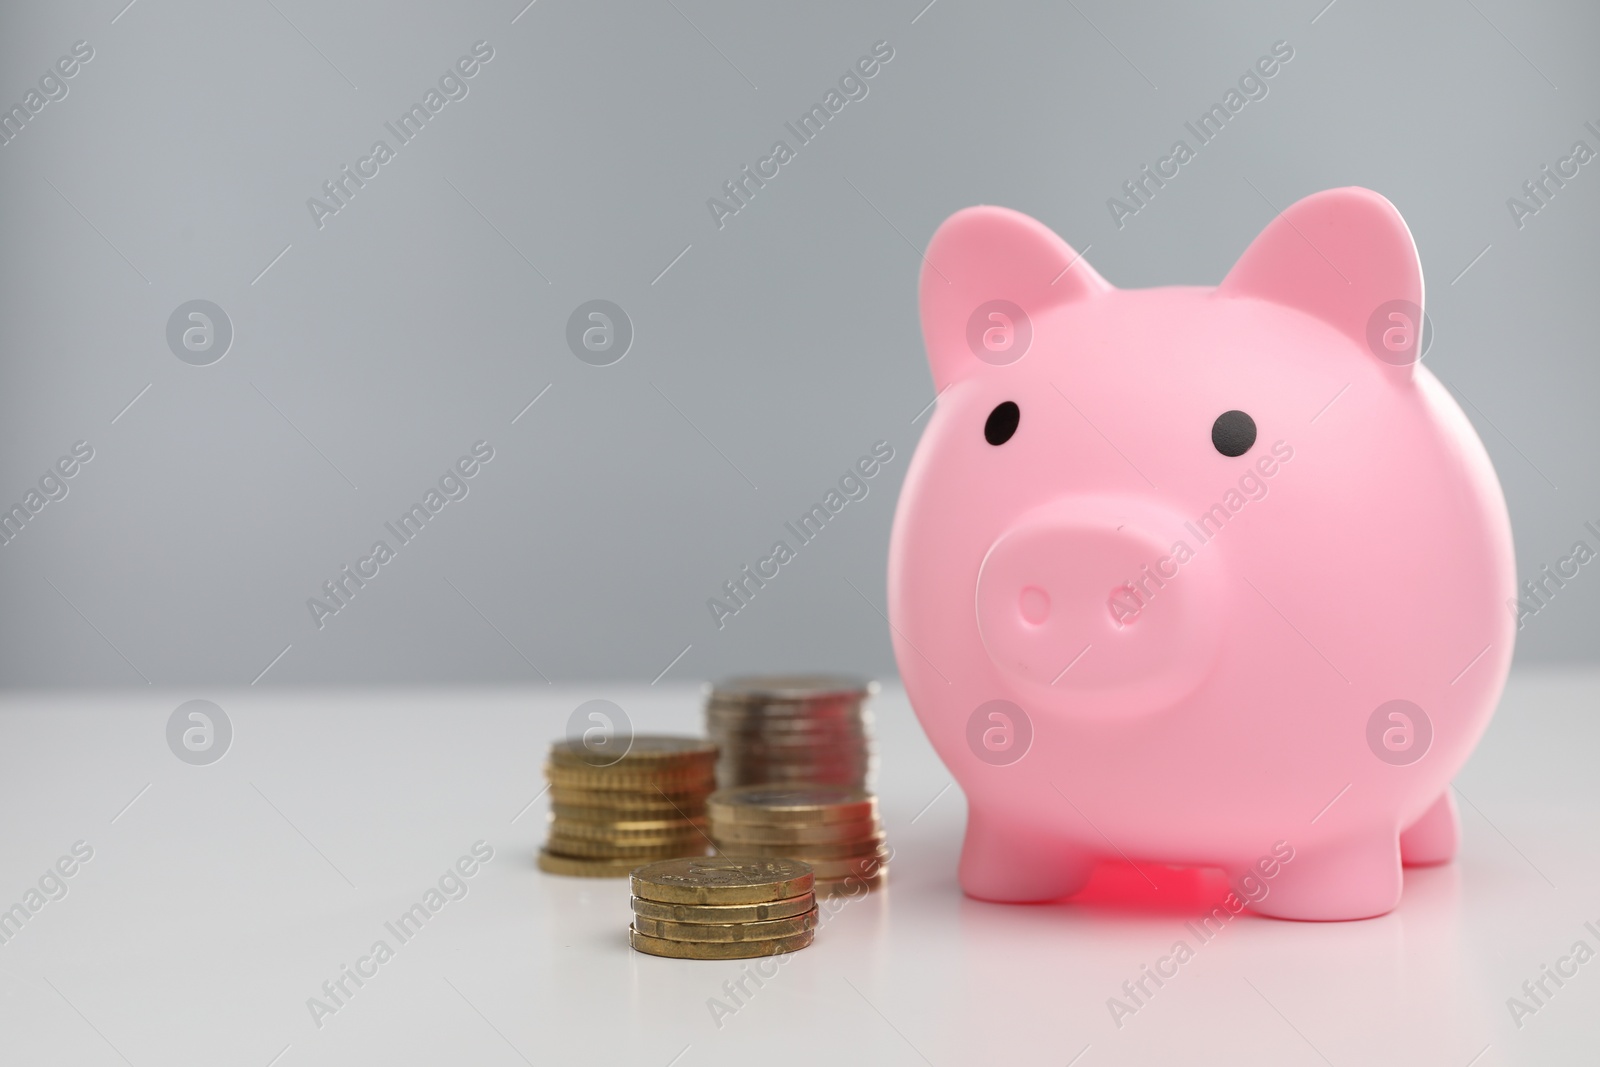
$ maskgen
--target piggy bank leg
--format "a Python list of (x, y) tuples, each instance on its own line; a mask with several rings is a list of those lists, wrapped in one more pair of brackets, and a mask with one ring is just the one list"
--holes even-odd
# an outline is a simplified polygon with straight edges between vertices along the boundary
[(970, 809), (959, 869), (960, 884), (966, 894), (977, 899), (1005, 903), (1047, 902), (1074, 894), (1086, 885), (1094, 868), (1094, 860), (1073, 843), (996, 814), (989, 813), (974, 805)]
[(1460, 835), (1458, 811), (1451, 792), (1448, 788), (1418, 820), (1402, 832), (1400, 839), (1402, 861), (1407, 866), (1422, 866), (1446, 863), (1454, 859), (1459, 845)]
[[(1264, 883), (1268, 892), (1260, 900), (1247, 905), (1257, 914), (1277, 918), (1318, 921), (1354, 920), (1384, 915), (1399, 903), (1402, 883), (1401, 858), (1395, 829), (1375, 829), (1343, 841), (1298, 847), (1291, 861), (1283, 863), (1276, 877)], [(1230, 879), (1237, 886), (1249, 868), (1229, 871)]]

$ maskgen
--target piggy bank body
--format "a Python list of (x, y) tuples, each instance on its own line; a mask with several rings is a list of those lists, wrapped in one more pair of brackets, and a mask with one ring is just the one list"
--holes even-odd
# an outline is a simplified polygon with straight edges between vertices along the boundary
[(1386, 913), (1399, 902), (1403, 865), (1448, 862), (1459, 840), (1450, 782), (1487, 726), (1512, 658), (1515, 572), (1505, 501), (1485, 450), (1455, 400), (1418, 361), (1424, 289), (1415, 245), (1393, 205), (1365, 189), (1337, 189), (1304, 199), (1271, 221), (1219, 286), (1116, 290), (1042, 223), (997, 207), (968, 208), (943, 224), (928, 248), (919, 291), (925, 339), (938, 396), (898, 502), (890, 551), (889, 606), (896, 660), (918, 719), (970, 802), (959, 878), (968, 895), (994, 901), (1047, 901), (1075, 893), (1102, 859), (1222, 868), (1253, 911), (1291, 919), (1354, 919)]

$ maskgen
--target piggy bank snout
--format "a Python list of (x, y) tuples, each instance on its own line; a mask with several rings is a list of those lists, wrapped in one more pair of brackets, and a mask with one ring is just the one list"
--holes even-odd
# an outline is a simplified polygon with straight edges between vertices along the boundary
[(994, 541), (979, 570), (976, 603), (978, 625), (987, 654), (1023, 691), (1042, 690), (1078, 697), (1070, 706), (1089, 712), (1124, 713), (1152, 708), (1190, 692), (1215, 657), (1229, 607), (1221, 555), (1186, 532), (1181, 517), (1142, 501), (1080, 499), (1060, 501), (1021, 517)]

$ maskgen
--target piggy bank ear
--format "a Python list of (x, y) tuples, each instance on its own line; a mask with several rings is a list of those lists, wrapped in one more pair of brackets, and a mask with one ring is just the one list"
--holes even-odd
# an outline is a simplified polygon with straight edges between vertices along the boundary
[(937, 391), (955, 381), (978, 373), (993, 373), (1025, 356), (1043, 311), (1068, 301), (1090, 298), (1112, 288), (1052, 230), (1029, 216), (1000, 207), (980, 206), (959, 211), (940, 226), (929, 244), (920, 280), (920, 304), (924, 338)]
[(1243, 254), (1217, 290), (1220, 296), (1254, 297), (1303, 311), (1335, 327), (1387, 365), (1395, 378), (1409, 379), (1419, 350), (1422, 329), (1423, 281), (1418, 255), (1412, 236), (1396, 208), (1385, 197), (1364, 188), (1348, 187), (1313, 194), (1291, 205), (1270, 223)]

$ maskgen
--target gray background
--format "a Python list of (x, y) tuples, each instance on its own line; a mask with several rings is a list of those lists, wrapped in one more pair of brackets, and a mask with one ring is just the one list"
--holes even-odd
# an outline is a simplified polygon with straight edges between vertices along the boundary
[[(1506, 488), (1524, 577), (1565, 554), (1600, 508), (1592, 331), (1600, 162), (1589, 165), (1519, 232), (1505, 200), (1600, 122), (1593, 5), (1496, 1), (1177, 4), (813, 3), (783, 7), (680, 1), (324, 5), (306, 0), (110, 0), (90, 4), (8, 5), (0, 19), (0, 102), (9, 107), (80, 38), (96, 56), (0, 155), (0, 502), (10, 505), (79, 438), (97, 455), (0, 557), (0, 684), (10, 686), (653, 679), (785, 666), (894, 670), (881, 605), (892, 503), (933, 396), (916, 320), (917, 251), (949, 213), (981, 201), (1025, 210), (1059, 231), (1115, 285), (1215, 284), (1276, 209), (1323, 187), (1364, 184), (1396, 202), (1420, 244), (1436, 338), (1427, 363), (1468, 402)], [(830, 528), (719, 633), (704, 604), (881, 437), (897, 457)], [(470, 488), (320, 632), (304, 604), (480, 438), (498, 453)], [(704, 203), (882, 38), (896, 51), (869, 88), (719, 232)], [(1296, 56), (1198, 158), (1119, 231), (1105, 203), (1281, 38)], [(495, 59), (324, 228), (314, 226), (305, 200), (372, 143), (478, 39), (493, 45)], [(1584, 573), (1518, 635), (1522, 660), (1593, 659), (1600, 580)], [(568, 315), (596, 297), (625, 307), (637, 334), (627, 358), (607, 368), (580, 363), (564, 343)], [(168, 350), (167, 317), (192, 298), (224, 307), (236, 336), (221, 362), (194, 368)]]

